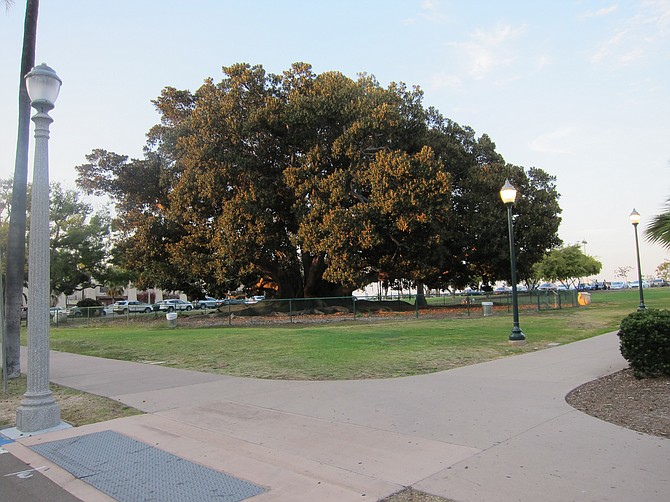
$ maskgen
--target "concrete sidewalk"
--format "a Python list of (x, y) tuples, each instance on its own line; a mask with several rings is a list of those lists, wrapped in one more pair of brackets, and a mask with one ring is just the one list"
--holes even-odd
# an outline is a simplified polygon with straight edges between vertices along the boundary
[(554, 501), (666, 502), (670, 488), (670, 441), (634, 432), (585, 415), (569, 406), (563, 398), (573, 387), (628, 366), (619, 353), (617, 335), (613, 333), (571, 344), (434, 374), (386, 380), (316, 382), (247, 379), (52, 352), (51, 373), (53, 382), (112, 398), (148, 412), (143, 415), (21, 439), (4, 447), (21, 460), (51, 467), (44, 474), (83, 501), (112, 500), (26, 448), (30, 445), (106, 430), (118, 432), (181, 457), (269, 488), (249, 501), (376, 501), (408, 486), (461, 502)]

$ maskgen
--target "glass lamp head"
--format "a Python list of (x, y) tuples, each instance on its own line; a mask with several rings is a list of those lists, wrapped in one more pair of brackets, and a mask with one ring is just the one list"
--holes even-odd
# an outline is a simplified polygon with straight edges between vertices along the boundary
[(28, 94), (31, 100), (31, 105), (38, 110), (41, 106), (48, 109), (52, 109), (58, 96), (62, 82), (54, 70), (44, 63), (42, 63), (31, 70), (25, 77)]
[(506, 179), (504, 186), (501, 188), (500, 193), (501, 198), (504, 204), (512, 204), (516, 201), (517, 192), (516, 188), (512, 185), (508, 179)]
[(631, 223), (635, 226), (638, 225), (641, 219), (640, 215), (634, 208), (630, 215), (630, 219)]

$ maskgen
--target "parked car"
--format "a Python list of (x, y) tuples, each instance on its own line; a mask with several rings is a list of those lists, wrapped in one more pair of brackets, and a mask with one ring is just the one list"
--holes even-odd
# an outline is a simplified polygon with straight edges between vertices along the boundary
[(255, 295), (257, 296), (252, 296), (252, 297), (245, 300), (244, 301), (245, 304), (254, 304), (261, 301), (265, 300), (265, 297), (260, 295)]
[[(54, 318), (57, 314), (59, 317), (66, 316), (67, 316), (67, 309), (66, 309), (62, 307), (51, 307), (50, 310), (50, 317)], [(27, 312), (27, 307), (26, 310)]]
[(579, 291), (588, 291), (592, 289), (592, 288), (590, 284), (582, 283), (579, 284), (578, 284), (576, 289)]
[(104, 306), (101, 312), (101, 315), (105, 316), (109, 315), (111, 316), (115, 315), (114, 309), (117, 305), (118, 301), (116, 303)]
[(84, 309), (74, 306), (76, 307), (71, 307), (68, 311), (68, 317), (73, 317), (78, 318), (83, 316), (89, 313), (84, 311), (88, 309)]
[[(635, 280), (637, 281), (632, 281), (628, 284), (629, 288), (631, 288), (635, 289), (639, 288), (639, 281)], [(648, 282), (643, 280), (642, 282), (642, 286), (643, 288), (647, 288), (649, 287), (649, 283)]]
[(222, 300), (221, 300), (223, 305), (225, 305), (244, 304), (245, 300), (244, 299), (230, 298), (226, 298)]
[(537, 289), (541, 291), (557, 291), (558, 289), (555, 283), (542, 283)]
[(493, 290), (493, 294), (496, 295), (508, 294), (512, 292), (512, 287), (502, 286), (498, 287)]
[(484, 292), (480, 290), (474, 289), (468, 287), (463, 290), (461, 294), (468, 296), (473, 296), (484, 295)]
[(653, 279), (650, 284), (651, 287), (664, 287), (668, 285), (667, 281), (663, 279)]
[(196, 301), (194, 307), (202, 309), (210, 309), (219, 307), (222, 303), (221, 301), (211, 297), (206, 296), (202, 299)]
[(626, 289), (630, 286), (627, 282), (623, 281), (614, 281), (609, 284), (609, 288), (615, 290)]
[(193, 303), (189, 302), (179, 299), (169, 299), (158, 302), (159, 310), (162, 311), (172, 312), (177, 311), (189, 311), (193, 309)]
[(120, 314), (135, 313), (148, 313), (153, 311), (152, 306), (149, 304), (141, 302), (134, 300), (130, 301), (126, 300), (127, 301), (120, 301), (116, 303), (113, 309), (114, 313)]

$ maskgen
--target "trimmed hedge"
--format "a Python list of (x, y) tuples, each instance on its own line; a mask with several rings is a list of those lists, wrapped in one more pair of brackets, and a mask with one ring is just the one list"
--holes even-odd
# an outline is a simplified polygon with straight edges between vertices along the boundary
[(103, 305), (100, 301), (90, 298), (84, 298), (77, 303), (76, 306), (82, 308), (98, 307), (102, 307)]
[(619, 333), (621, 354), (629, 362), (636, 378), (651, 377), (663, 375), (670, 376), (670, 310), (649, 309), (632, 313), (622, 320)]

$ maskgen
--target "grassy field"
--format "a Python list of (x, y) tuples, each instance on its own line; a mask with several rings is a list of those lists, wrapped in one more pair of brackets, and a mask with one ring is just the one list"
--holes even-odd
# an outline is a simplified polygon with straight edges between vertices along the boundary
[[(177, 329), (168, 329), (165, 320), (127, 323), (122, 319), (104, 323), (74, 326), (70, 324), (51, 328), (51, 347), (55, 350), (133, 361), (148, 361), (168, 366), (235, 375), (277, 379), (351, 379), (392, 377), (432, 372), (545, 348), (553, 344), (563, 344), (616, 330), (620, 320), (639, 305), (637, 290), (620, 291), (593, 292), (591, 306), (538, 312), (522, 310), (520, 324), (528, 339), (526, 347), (512, 347), (506, 342), (511, 329), (511, 315), (504, 309), (491, 317), (395, 319), (389, 320), (370, 319), (348, 320), (335, 323), (216, 327), (188, 326), (185, 321)], [(670, 288), (645, 289), (645, 301), (649, 308), (670, 308)]]

